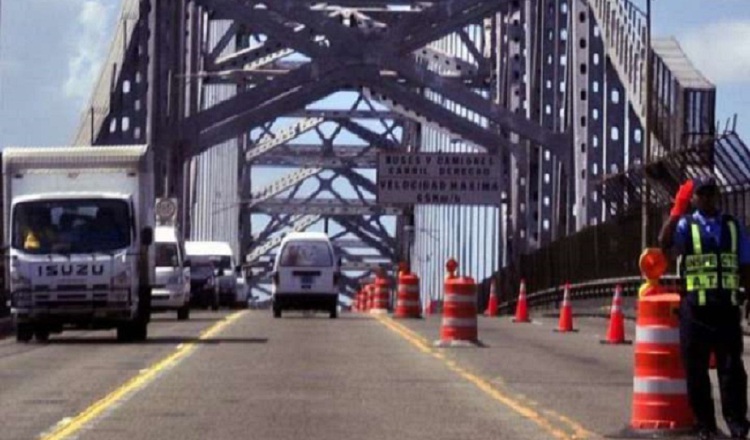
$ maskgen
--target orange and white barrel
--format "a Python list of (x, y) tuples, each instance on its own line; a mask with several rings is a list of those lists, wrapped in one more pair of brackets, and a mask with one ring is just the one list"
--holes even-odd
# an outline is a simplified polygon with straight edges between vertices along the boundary
[(679, 306), (680, 299), (678, 294), (659, 294), (642, 298), (639, 302), (636, 329), (634, 364), (633, 409), (630, 427), (636, 431), (642, 431), (672, 433), (676, 431), (689, 430), (693, 427), (694, 417), (688, 401), (686, 380), (680, 353), (679, 323), (676, 311)]
[(366, 296), (367, 300), (366, 301), (366, 307), (365, 311), (369, 312), (373, 308), (375, 301), (375, 291), (374, 284), (370, 283), (365, 286)]
[(374, 283), (370, 285), (372, 293), (372, 302), (370, 312), (373, 313), (387, 313), (389, 308), (390, 292), (390, 288), (388, 280), (382, 276), (377, 276)]
[(366, 311), (367, 307), (367, 284), (361, 284), (357, 296), (357, 311), (361, 312)]
[(407, 269), (399, 273), (397, 288), (397, 297), (394, 315), (395, 318), (421, 318), (421, 314), (419, 278), (414, 274), (410, 273)]
[(435, 343), (439, 346), (457, 346), (478, 343), (477, 308), (477, 285), (472, 277), (458, 277), (453, 274), (458, 265), (452, 259), (447, 266), (449, 274), (445, 281), (444, 287), (443, 314), (440, 332), (440, 340)]

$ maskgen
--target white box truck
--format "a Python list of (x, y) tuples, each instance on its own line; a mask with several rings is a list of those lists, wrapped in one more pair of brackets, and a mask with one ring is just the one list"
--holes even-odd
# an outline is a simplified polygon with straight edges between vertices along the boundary
[(151, 287), (154, 276), (153, 233), (154, 219), (154, 179), (151, 155), (146, 146), (7, 148), (2, 151), (4, 244), (9, 258), (6, 268), (6, 289), (9, 293), (18, 342), (29, 342), (34, 336), (40, 341), (48, 340), (49, 335), (69, 328), (96, 329), (116, 328), (118, 341), (146, 340), (151, 310)]

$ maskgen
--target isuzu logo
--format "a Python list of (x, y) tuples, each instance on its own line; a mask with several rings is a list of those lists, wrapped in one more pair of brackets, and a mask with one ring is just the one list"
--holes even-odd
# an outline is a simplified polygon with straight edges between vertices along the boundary
[(46, 265), (38, 267), (38, 275), (41, 276), (51, 277), (62, 276), (77, 276), (100, 275), (104, 275), (104, 265), (102, 264), (93, 265), (83, 264), (63, 264), (59, 265)]

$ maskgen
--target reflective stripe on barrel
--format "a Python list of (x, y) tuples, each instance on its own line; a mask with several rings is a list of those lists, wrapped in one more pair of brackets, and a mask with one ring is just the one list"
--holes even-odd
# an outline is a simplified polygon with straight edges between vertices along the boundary
[(650, 327), (636, 326), (636, 341), (644, 343), (671, 344), (679, 344), (680, 341), (679, 336), (679, 330), (675, 328), (666, 328)]
[(647, 378), (634, 378), (634, 393), (659, 394), (672, 395), (677, 394), (686, 395), (687, 391), (687, 387), (686, 380), (682, 379)]

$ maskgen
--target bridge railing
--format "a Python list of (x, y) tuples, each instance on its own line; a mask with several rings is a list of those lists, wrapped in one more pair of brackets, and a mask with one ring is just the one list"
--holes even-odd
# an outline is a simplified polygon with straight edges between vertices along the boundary
[[(605, 301), (612, 297), (618, 285), (622, 287), (622, 294), (626, 297), (635, 297), (644, 281), (640, 276), (623, 277), (594, 280), (569, 285), (571, 300), (580, 301), (597, 299)], [(535, 308), (555, 305), (563, 300), (563, 285), (554, 287), (531, 293), (527, 295), (527, 302), (529, 306)], [(680, 288), (680, 279), (675, 275), (670, 275), (662, 278), (659, 283), (669, 290), (677, 292)], [(499, 308), (501, 313), (513, 314), (518, 298), (502, 302)], [(488, 284), (486, 294), (482, 297), (488, 297)], [(485, 289), (481, 289), (483, 294)], [(484, 305), (486, 306), (486, 299)]]
[[(525, 279), (528, 293), (542, 292), (562, 286), (567, 282), (577, 284), (591, 281), (629, 277), (639, 277), (638, 259), (641, 252), (641, 216), (639, 210), (634, 210), (629, 213), (606, 223), (588, 227), (577, 233), (560, 239), (531, 253), (521, 256), (518, 265), (505, 268), (498, 275), (500, 299), (506, 301), (514, 299), (518, 292), (518, 287), (521, 279)], [(665, 214), (662, 209), (651, 209), (650, 213), (648, 242), (655, 243)]]

